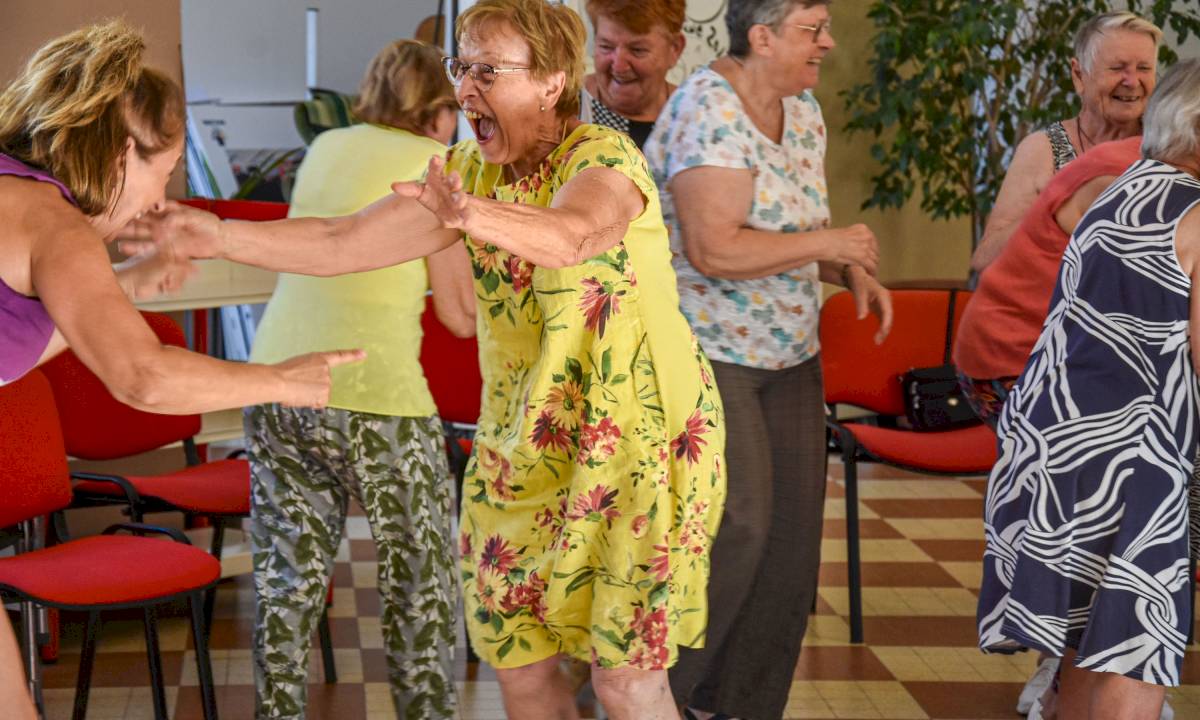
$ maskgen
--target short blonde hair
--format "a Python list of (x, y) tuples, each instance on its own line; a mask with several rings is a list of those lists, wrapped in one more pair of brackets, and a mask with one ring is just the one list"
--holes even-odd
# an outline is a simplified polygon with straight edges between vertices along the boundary
[(587, 38), (583, 22), (572, 9), (540, 0), (481, 0), (459, 16), (456, 22), (456, 37), (460, 40), (469, 33), (477, 32), (489, 23), (502, 22), (511, 26), (530, 48), (530, 73), (534, 78), (542, 79), (555, 72), (565, 72), (565, 83), (555, 109), (559, 117), (573, 117), (579, 114), (579, 100), (584, 74), (584, 54)]
[(1098, 49), (1099, 40), (1107, 31), (1120, 30), (1144, 33), (1152, 38), (1156, 46), (1161, 42), (1163, 34), (1161, 29), (1153, 23), (1131, 12), (1125, 11), (1113, 11), (1100, 14), (1090, 19), (1077, 31), (1074, 43), (1074, 53), (1084, 71), (1091, 72)]
[(402, 128), (415, 133), (423, 133), (436, 118), (441, 109), (458, 107), (454, 92), (441, 64), (441, 53), (439, 49), (426, 43), (414, 40), (396, 40), (381, 50), (370, 63), (359, 86), (359, 95), (353, 107), (354, 114), (365, 122)]
[(138, 154), (146, 159), (167, 149), (182, 137), (184, 126), (184, 103), (180, 86), (160, 72), (142, 66), (145, 44), (141, 34), (120, 20), (82, 28), (50, 42), (34, 54), (17, 78), (0, 95), (0, 151), (26, 164), (46, 170), (68, 188), (85, 215), (98, 215), (114, 207), (124, 183), (124, 149), (128, 138), (133, 140)]
[(668, 34), (674, 36), (681, 32), (686, 16), (685, 0), (588, 0), (585, 9), (594, 27), (599, 17), (608, 18), (636, 34), (645, 34), (660, 26)]

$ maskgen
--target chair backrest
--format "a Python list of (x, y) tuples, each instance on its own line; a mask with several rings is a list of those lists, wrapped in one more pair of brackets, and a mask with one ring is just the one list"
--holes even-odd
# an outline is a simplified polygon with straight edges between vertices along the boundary
[[(857, 320), (853, 296), (847, 291), (834, 294), (823, 305), (820, 316), (820, 339), (826, 403), (842, 403), (861, 407), (883, 415), (901, 416), (905, 412), (900, 376), (912, 368), (940, 366), (944, 361), (947, 316), (951, 291), (946, 289), (902, 289), (892, 291), (894, 322), (891, 332), (882, 345), (875, 345), (873, 337), (878, 328), (878, 321), (874, 316), (862, 321)], [(972, 293), (960, 290), (956, 294), (953, 325), (956, 329)]]
[(316, 88), (311, 88), (312, 99), (297, 104), (294, 109), (294, 120), (297, 131), (307, 146), (320, 133), (330, 129), (345, 127), (360, 122), (353, 114), (352, 109), (355, 100), (353, 96), (342, 94), (335, 91)]
[(427, 296), (425, 310), (422, 316), (423, 338), (420, 359), (426, 379), (442, 420), (456, 423), (475, 424), (480, 414), (481, 396), (483, 383), (479, 368), (478, 345), (475, 338), (457, 338), (436, 317), (431, 296)]
[(287, 203), (244, 200), (217, 200), (202, 198), (189, 198), (180, 203), (211, 212), (223, 219), (258, 221), (276, 220), (286, 218), (289, 208)]
[(5, 527), (64, 508), (70, 503), (72, 497), (65, 451), (54, 397), (47, 379), (40, 370), (35, 369), (20, 379), (0, 387), (0, 527)]
[[(50, 382), (58, 407), (67, 453), (80, 459), (105, 460), (137, 454), (192, 437), (201, 430), (201, 415), (165, 415), (143, 411), (122, 403), (111, 394), (96, 375), (82, 363), (69, 349), (44, 365), (43, 369)], [(184, 334), (177, 324), (165, 314), (141, 313), (147, 323), (164, 344), (186, 347)]]

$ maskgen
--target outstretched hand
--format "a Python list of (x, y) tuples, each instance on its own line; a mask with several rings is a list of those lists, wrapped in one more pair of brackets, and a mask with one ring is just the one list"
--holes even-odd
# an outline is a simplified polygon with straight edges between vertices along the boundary
[(212, 213), (171, 201), (162, 210), (149, 212), (127, 225), (117, 236), (119, 250), (128, 255), (142, 255), (154, 253), (161, 253), (178, 260), (220, 257), (222, 253), (221, 240), (221, 221)]
[(114, 267), (119, 282), (131, 301), (138, 301), (174, 292), (181, 288), (186, 281), (198, 271), (194, 263), (189, 259), (162, 252), (151, 252), (133, 257)]
[(457, 172), (445, 173), (445, 159), (439, 156), (434, 156), (430, 160), (424, 181), (394, 183), (391, 188), (396, 195), (415, 199), (436, 216), (444, 229), (464, 229), (469, 217), (469, 195), (463, 191), (462, 180)]
[(362, 350), (336, 350), (311, 353), (294, 357), (276, 364), (275, 367), (284, 382), (285, 394), (280, 401), (284, 406), (323, 408), (329, 403), (332, 379), (331, 369), (344, 364), (360, 362), (366, 358), (366, 352)]

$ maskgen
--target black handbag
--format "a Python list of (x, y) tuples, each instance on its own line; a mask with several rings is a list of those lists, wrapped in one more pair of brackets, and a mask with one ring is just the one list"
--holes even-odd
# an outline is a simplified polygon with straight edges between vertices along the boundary
[(943, 431), (975, 424), (979, 421), (963, 394), (958, 382), (956, 369), (951, 360), (955, 307), (957, 290), (950, 290), (946, 324), (943, 364), (936, 367), (914, 368), (901, 376), (906, 418), (915, 431)]

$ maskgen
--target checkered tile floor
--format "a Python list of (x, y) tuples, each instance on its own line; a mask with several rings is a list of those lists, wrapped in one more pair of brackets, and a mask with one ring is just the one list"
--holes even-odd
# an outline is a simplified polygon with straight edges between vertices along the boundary
[[(984, 656), (975, 649), (975, 597), (980, 580), (982, 480), (931, 479), (882, 468), (869, 468), (861, 481), (865, 628), (867, 645), (848, 644), (843, 490), (838, 464), (831, 464), (817, 615), (813, 616), (784, 717), (793, 718), (971, 719), (1018, 718), (1014, 708), (1016, 696), (1035, 665), (1032, 655)], [(340, 683), (321, 685), (320, 657), (314, 652), (308, 717), (312, 719), (392, 718), (380, 632), (372, 547), (364, 517), (351, 517), (336, 569), (332, 625)], [(141, 627), (136, 619), (117, 619), (104, 626), (88, 717), (92, 720), (152, 718)], [(253, 718), (253, 688), (249, 648), (253, 617), (253, 592), (248, 576), (222, 584), (213, 633), (213, 661), (222, 718)], [(181, 611), (162, 622), (161, 637), (170, 706), (176, 718), (201, 718), (188, 627)], [(45, 672), (48, 718), (69, 718), (78, 659), (80, 623), (68, 617), (61, 659)], [(463, 720), (504, 718), (495, 676), (485, 667), (468, 666), (459, 647), (458, 674)], [(1169, 693), (1178, 719), (1200, 718), (1200, 647), (1192, 646), (1183, 670), (1184, 686)]]

